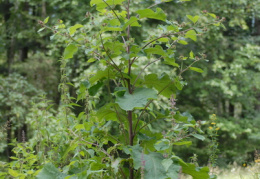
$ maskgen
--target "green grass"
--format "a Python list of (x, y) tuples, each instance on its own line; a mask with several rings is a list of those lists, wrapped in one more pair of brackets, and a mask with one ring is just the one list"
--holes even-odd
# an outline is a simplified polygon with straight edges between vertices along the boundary
[(260, 179), (260, 163), (258, 163), (251, 165), (246, 166), (248, 167), (243, 167), (238, 165), (235, 163), (232, 165), (230, 165), (226, 168), (218, 168), (214, 169), (215, 174), (217, 174), (218, 178), (219, 179)]
[[(246, 166), (248, 167), (243, 167), (235, 163), (231, 165), (229, 165), (225, 168), (222, 168), (218, 167), (214, 168), (212, 172), (216, 175), (217, 175), (217, 179), (260, 179), (260, 163), (258, 163), (251, 165)], [(192, 179), (192, 177), (186, 175), (182, 175), (181, 178), (182, 179)]]

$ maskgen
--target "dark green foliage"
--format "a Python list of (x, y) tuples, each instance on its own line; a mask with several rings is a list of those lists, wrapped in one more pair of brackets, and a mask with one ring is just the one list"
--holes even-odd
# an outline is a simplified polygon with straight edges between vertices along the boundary
[[(146, 1), (130, 2), (129, 7), (127, 1), (121, 0), (62, 1), (58, 0), (36, 1), (25, 1), (1, 1), (0, 22), (0, 38), (3, 42), (0, 46), (0, 70), (3, 75), (0, 79), (0, 118), (3, 125), (0, 129), (2, 133), (0, 150), (9, 154), (11, 162), (0, 162), (0, 177), (15, 178), (97, 178), (179, 178), (180, 171), (195, 178), (213, 178), (207, 167), (200, 167), (208, 164), (212, 167), (235, 161), (241, 162), (247, 160), (247, 155), (259, 146), (259, 114), (259, 49), (259, 5), (254, 1), (221, 0), (209, 3), (200, 0), (186, 1)], [(209, 120), (209, 114), (217, 114), (216, 125)], [(37, 99), (44, 90), (47, 98)], [(7, 143), (11, 143), (7, 149)]]

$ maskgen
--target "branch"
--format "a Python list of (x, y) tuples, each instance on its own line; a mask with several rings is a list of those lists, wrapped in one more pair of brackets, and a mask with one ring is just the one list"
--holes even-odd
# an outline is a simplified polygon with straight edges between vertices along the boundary
[[(141, 117), (144, 113), (147, 108), (154, 100), (153, 99), (149, 101), (144, 108), (142, 112), (138, 118), (137, 122), (135, 126), (134, 132), (134, 136), (142, 129), (151, 123), (148, 123), (146, 124), (136, 131), (138, 123), (139, 123)], [(188, 66), (188, 67), (181, 71), (180, 72), (178, 75), (180, 77), (182, 73), (183, 73), (188, 70), (191, 66), (200, 60), (199, 58), (198, 60), (196, 60)], [(159, 91), (157, 95), (161, 94), (164, 90), (168, 88), (173, 82), (174, 84), (174, 80), (172, 80), (172, 81)]]
[(115, 106), (114, 108), (118, 117), (118, 119), (120, 122), (120, 124), (123, 130), (123, 132), (125, 139), (126, 145), (127, 143), (127, 139), (126, 134), (123, 123), (120, 117), (119, 113), (116, 108)]
[(139, 122), (141, 118), (141, 117), (145, 111), (146, 108), (151, 104), (153, 100), (150, 100), (146, 105), (143, 110), (139, 117), (138, 118), (138, 119), (135, 126), (134, 131), (133, 137), (134, 136), (137, 134), (136, 130)]
[[(149, 45), (155, 41), (159, 40), (157, 39), (161, 39), (161, 38), (170, 36), (183, 33), (192, 29), (194, 28), (190, 28), (188, 29), (187, 29), (183, 31), (174, 33), (161, 35), (161, 36), (154, 39), (145, 44), (142, 48), (142, 51), (144, 49)], [(131, 65), (132, 64), (133, 64), (135, 60), (139, 58), (140, 57), (135, 57), (132, 61)]]
[(98, 147), (100, 147), (100, 148), (101, 151), (105, 154), (112, 160), (112, 156), (109, 155), (105, 149), (101, 148), (99, 145), (99, 144), (89, 142), (81, 138), (70, 129), (68, 129), (73, 135), (77, 137), (82, 141), (88, 144)]
[(149, 9), (153, 7), (163, 3), (164, 2), (159, 2), (161, 3), (157, 3), (150, 5), (152, 6), (150, 6), (145, 9)]
[[(145, 69), (146, 68), (153, 63), (161, 59), (163, 57), (161, 56), (160, 58), (147, 64), (141, 71), (138, 75), (138, 76), (135, 81), (134, 80), (133, 86), (133, 88), (135, 84), (140, 77), (141, 74)], [(178, 40), (176, 40), (171, 43), (169, 48), (173, 47), (171, 46)], [(131, 65), (133, 64), (135, 59), (133, 59)]]
[[(145, 111), (148, 107), (154, 100), (155, 99), (152, 99), (148, 102), (147, 103), (142, 112), (138, 118), (137, 122), (136, 123), (134, 131), (134, 135), (135, 135), (144, 127), (141, 127), (136, 133), (137, 126), (140, 120), (142, 115), (143, 115)], [(164, 90), (170, 86), (174, 81), (172, 79), (172, 81), (159, 91), (157, 95), (161, 94)], [(146, 127), (146, 124), (145, 125)]]
[[(137, 121), (136, 125), (135, 126), (134, 132), (134, 136), (136, 135), (136, 131), (138, 123), (139, 123), (140, 119), (143, 114), (145, 109), (150, 105), (150, 102), (151, 104), (153, 100), (150, 100), (146, 105), (143, 110)], [(159, 91), (158, 95), (162, 92), (167, 88), (168, 88), (168, 87), (173, 81), (166, 86), (160, 91)], [(143, 71), (146, 67), (139, 73), (139, 74), (138, 76), (134, 82), (133, 87), (136, 82), (138, 77), (139, 79), (140, 77), (140, 76)], [(176, 40), (172, 42), (169, 48), (173, 47), (171, 46), (178, 40)], [(150, 62), (150, 64), (148, 62), (147, 66), (151, 64), (152, 63), (156, 62), (154, 61), (152, 62)], [(158, 61), (161, 57), (162, 59), (162, 56), (158, 59), (157, 59)], [(133, 59), (132, 64), (134, 61)]]
[[(127, 17), (129, 21), (130, 18), (130, 0), (128, 0), (127, 9)], [(127, 38), (129, 41), (130, 37), (130, 25), (128, 25), (127, 32)], [(129, 54), (129, 50), (130, 50), (128, 45), (128, 52)]]
[(140, 131), (148, 125), (157, 120), (159, 119), (157, 118), (154, 119), (144, 125), (135, 132), (134, 131), (134, 135), (132, 136), (134, 136)]
[[(119, 21), (120, 23), (120, 18), (119, 17), (112, 7), (104, 0), (103, 1), (112, 11), (115, 15), (116, 17)], [(126, 50), (127, 51), (128, 51), (128, 47), (125, 39), (124, 36), (121, 36), (125, 46)], [(121, 35), (121, 32), (120, 33)]]
[[(113, 157), (108, 154), (107, 151), (99, 146), (99, 144), (92, 143), (85, 140), (81, 138), (71, 130), (69, 128), (69, 130), (73, 135), (77, 137), (82, 141), (88, 144), (98, 147), (100, 147), (99, 149), (102, 151), (100, 152), (102, 152), (109, 157), (112, 162), (113, 158)], [(119, 169), (124, 178), (126, 179), (126, 177), (121, 167), (119, 167)]]
[(190, 67), (193, 67), (191, 66), (202, 59), (198, 59), (194, 61), (193, 61), (190, 65), (183, 70), (180, 71), (178, 75), (180, 78), (181, 76), (181, 74), (188, 70)]
[[(170, 36), (170, 34), (166, 34), (168, 35), (163, 35), (147, 43), (147, 44), (142, 47), (142, 51), (144, 49), (153, 42), (161, 38)], [(138, 59), (140, 57), (134, 57), (131, 63), (131, 66), (134, 62), (134, 61)]]
[(145, 69), (153, 63), (157, 62), (157, 61), (161, 60), (162, 56), (161, 57), (153, 61), (148, 63), (139, 73), (132, 86), (133, 86), (134, 89), (135, 84), (140, 77), (142, 73), (143, 73)]
[(103, 40), (101, 35), (100, 33), (101, 42), (102, 46), (106, 53), (108, 57), (112, 62), (114, 64), (111, 64), (107, 59), (107, 62), (117, 70), (120, 74), (125, 86), (126, 86), (126, 85), (123, 75), (121, 71), (117, 66), (113, 60), (108, 53), (104, 46)]
[(150, 41), (141, 48), (144, 49), (149, 45), (155, 41), (156, 41), (161, 38), (170, 36), (171, 35), (175, 35), (173, 34), (165, 34), (163, 35), (159, 36), (161, 37), (157, 37), (157, 38)]
[(110, 56), (107, 50), (105, 49), (103, 41), (101, 34), (100, 33), (101, 42), (102, 46), (106, 53), (108, 57), (112, 62), (114, 64), (111, 64), (108, 60), (108, 63), (112, 66), (119, 72), (120, 72), (120, 70), (117, 66), (113, 60)]

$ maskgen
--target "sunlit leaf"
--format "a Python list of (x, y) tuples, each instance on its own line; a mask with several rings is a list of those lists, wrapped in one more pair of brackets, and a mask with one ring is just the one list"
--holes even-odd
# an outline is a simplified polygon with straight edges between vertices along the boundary
[(69, 34), (72, 36), (76, 31), (78, 29), (84, 26), (80, 24), (77, 24), (69, 28)]
[(209, 15), (215, 19), (217, 18), (215, 14), (211, 13), (208, 13), (208, 15)]
[(93, 58), (90, 58), (90, 60), (89, 58), (87, 62), (90, 63), (95, 62), (97, 60)]
[(8, 169), (8, 173), (13, 177), (18, 177), (19, 175), (19, 174), (16, 170)]
[(37, 31), (38, 33), (44, 30), (46, 28), (44, 27), (42, 28), (41, 28)]
[(189, 146), (193, 143), (190, 141), (183, 141), (179, 142), (175, 142), (172, 144), (177, 145), (188, 145)]
[(161, 38), (157, 40), (160, 42), (168, 42), (170, 40), (167, 38)]
[(68, 59), (73, 58), (73, 55), (78, 51), (78, 47), (77, 46), (73, 44), (69, 44), (65, 49), (64, 53), (63, 56), (64, 54), (64, 59)]
[(200, 73), (203, 73), (203, 70), (199, 68), (195, 67), (189, 67), (189, 69)]
[(195, 24), (198, 20), (200, 17), (199, 16), (195, 16), (187, 15), (187, 18), (193, 22)]
[(44, 24), (48, 23), (49, 17), (48, 15), (47, 19), (46, 17), (43, 22), (44, 22)]
[(195, 30), (189, 30), (187, 33), (186, 31), (185, 38), (189, 38), (193, 40), (193, 41), (197, 41), (197, 32), (196, 34)]
[(183, 45), (187, 45), (189, 43), (183, 40), (178, 40), (178, 44), (179, 43)]
[(193, 59), (194, 59), (194, 54), (192, 50), (189, 54), (191, 56), (188, 58)]

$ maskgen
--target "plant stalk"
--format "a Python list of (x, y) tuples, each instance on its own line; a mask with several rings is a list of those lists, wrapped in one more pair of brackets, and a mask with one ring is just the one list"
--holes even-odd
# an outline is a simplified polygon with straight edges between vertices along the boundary
[[(132, 113), (134, 111), (128, 111), (128, 115), (129, 127), (129, 142), (130, 146), (133, 146), (133, 128)], [(134, 172), (133, 168), (132, 163), (129, 163), (129, 179), (133, 179), (134, 177)]]

